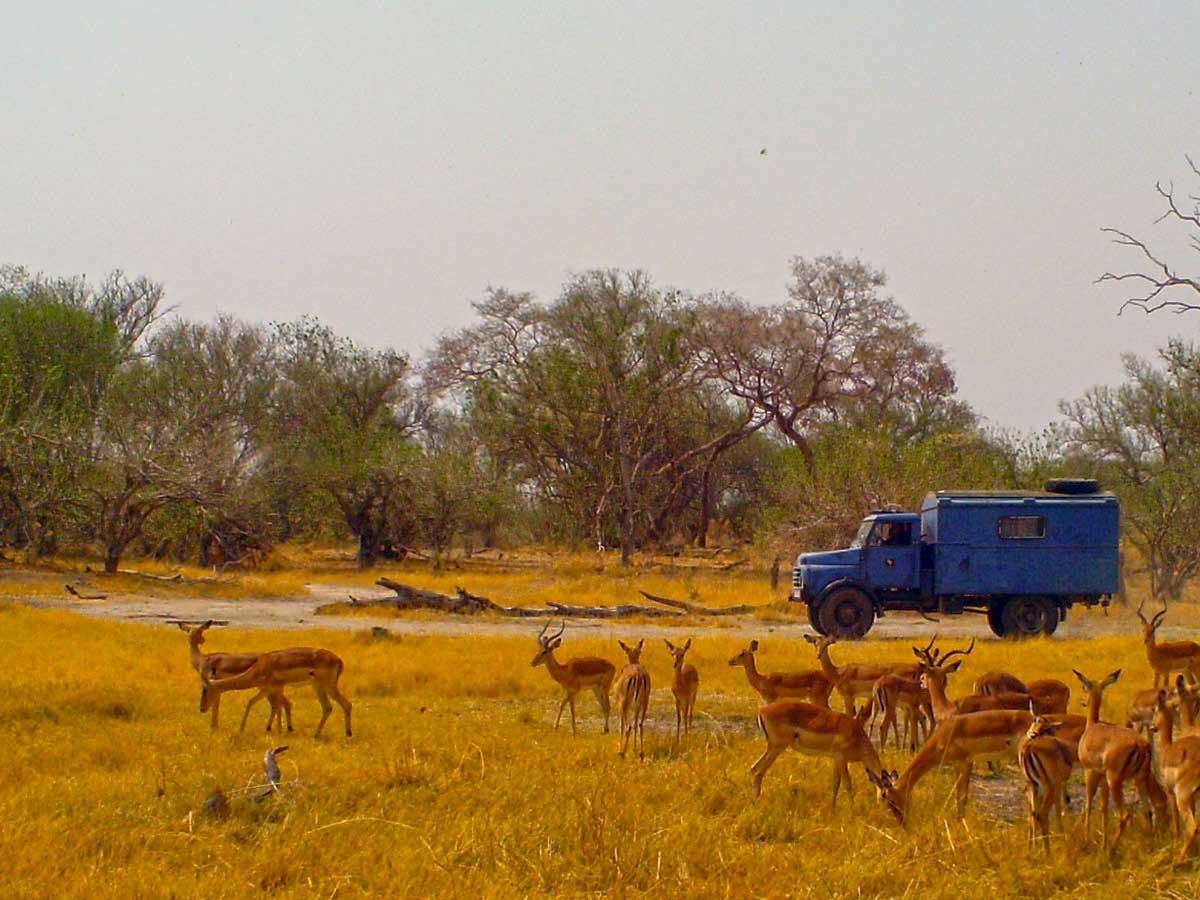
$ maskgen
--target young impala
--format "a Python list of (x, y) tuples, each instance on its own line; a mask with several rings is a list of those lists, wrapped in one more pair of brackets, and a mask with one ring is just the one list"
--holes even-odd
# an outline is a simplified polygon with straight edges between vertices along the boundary
[(1036, 716), (1019, 746), (1017, 760), (1026, 780), (1026, 799), (1030, 817), (1029, 836), (1030, 845), (1041, 836), (1046, 854), (1050, 854), (1050, 814), (1056, 810), (1061, 824), (1066, 798), (1066, 786), (1076, 760), (1075, 754), (1067, 743), (1055, 736), (1058, 726), (1041, 716)]
[[(1159, 759), (1165, 788), (1173, 802), (1177, 834), (1178, 830), (1178, 820), (1182, 818), (1185, 830), (1176, 861), (1182, 863), (1194, 851), (1199, 829), (1195, 809), (1197, 800), (1200, 796), (1200, 736), (1185, 736), (1173, 741), (1174, 718), (1165, 696), (1160, 694), (1158, 698), (1156, 727), (1159, 750)], [(1178, 687), (1183, 687), (1183, 676), (1177, 676)]]
[(754, 797), (760, 796), (763, 777), (780, 755), (790, 747), (803, 754), (833, 757), (833, 773), (831, 811), (836, 808), (836, 798), (844, 778), (848, 794), (854, 795), (847, 764), (854, 762), (863, 765), (872, 783), (878, 784), (881, 776), (886, 780), (880, 759), (864, 728), (865, 712), (856, 717), (803, 701), (781, 700), (763, 706), (759, 711), (758, 722), (767, 742), (767, 749), (751, 768)]
[(918, 742), (927, 736), (932, 727), (933, 717), (929, 691), (916, 680), (893, 674), (886, 674), (877, 679), (873, 687), (872, 716), (881, 715), (882, 719), (879, 731), (880, 748), (886, 748), (889, 728), (894, 736), (897, 749), (902, 746), (897, 713), (904, 712), (904, 732), (903, 745), (915, 752)]
[(807, 671), (796, 673), (784, 673), (760, 674), (756, 667), (755, 654), (759, 646), (758, 640), (752, 640), (748, 647), (730, 660), (729, 666), (744, 666), (749, 684), (769, 703), (779, 699), (802, 699), (826, 707), (834, 685), (820, 671)]
[(841, 666), (834, 665), (829, 654), (829, 647), (837, 642), (835, 638), (814, 636), (805, 634), (804, 639), (814, 646), (824, 674), (842, 697), (845, 709), (848, 714), (854, 715), (856, 701), (860, 698), (870, 700), (873, 694), (875, 682), (883, 675), (894, 674), (914, 681), (920, 675), (918, 666), (907, 663), (857, 664), (851, 663)]
[(609, 722), (610, 712), (609, 693), (616, 671), (614, 665), (607, 660), (595, 657), (577, 657), (560, 664), (553, 653), (561, 644), (565, 621), (556, 634), (547, 636), (548, 622), (537, 637), (539, 649), (530, 666), (545, 665), (552, 678), (564, 688), (566, 695), (560, 705), (555, 723), (556, 730), (559, 726), (564, 708), (569, 704), (571, 712), (572, 734), (576, 734), (576, 719), (575, 696), (585, 688), (592, 690), (604, 714), (604, 733), (609, 733)]
[(203, 687), (200, 707), (202, 712), (225, 691), (256, 688), (265, 693), (280, 691), (284, 685), (310, 682), (324, 711), (314, 735), (319, 737), (324, 725), (331, 713), (330, 694), (343, 709), (346, 735), (351, 737), (351, 702), (339, 691), (338, 682), (344, 668), (343, 661), (329, 650), (300, 647), (263, 653), (250, 667), (240, 674), (224, 678), (213, 679), (210, 673), (202, 672)]
[(620, 754), (624, 758), (632, 735), (637, 746), (640, 758), (644, 758), (644, 727), (651, 691), (650, 673), (639, 663), (644, 643), (644, 638), (632, 647), (618, 641), (628, 660), (628, 664), (623, 668), (616, 682), (615, 694), (618, 701), (622, 738)]
[(1028, 694), (1035, 700), (1039, 713), (1066, 713), (1069, 707), (1070, 689), (1068, 685), (1056, 679), (1044, 679), (1026, 683), (1011, 674), (1003, 672), (987, 672), (975, 681), (974, 693), (983, 696), (994, 696), (1004, 694)]
[[(189, 641), (191, 665), (197, 673), (212, 678), (225, 677), (242, 673), (255, 663), (261, 654), (203, 653), (200, 648), (205, 641), (205, 632), (214, 624), (211, 619), (198, 626), (191, 627), (181, 622), (174, 623), (188, 636)], [(273, 723), (277, 721), (282, 730), (285, 716), (289, 733), (293, 731), (291, 713), (292, 705), (281, 688), (268, 687), (261, 689), (248, 701), (241, 724), (243, 733), (251, 708), (261, 699), (267, 697), (271, 710), (267, 723), (266, 731), (271, 732)], [(211, 704), (211, 729), (216, 730), (218, 726), (219, 696)]]
[(676, 739), (679, 739), (681, 726), (685, 735), (690, 734), (693, 712), (699, 686), (699, 676), (695, 667), (684, 662), (684, 658), (692, 643), (690, 637), (682, 647), (675, 646), (668, 640), (663, 639), (672, 657), (674, 675), (671, 689), (675, 700), (677, 723)]
[(1149, 740), (1129, 729), (1100, 722), (1101, 701), (1104, 690), (1117, 681), (1122, 671), (1118, 669), (1101, 681), (1095, 682), (1073, 669), (1085, 691), (1088, 711), (1086, 728), (1079, 742), (1079, 759), (1085, 771), (1086, 801), (1085, 830), (1089, 829), (1095, 791), (1103, 784), (1106, 789), (1103, 793), (1103, 847), (1108, 848), (1108, 807), (1111, 800), (1117, 811), (1119, 828), (1112, 844), (1114, 850), (1128, 823), (1131, 813), (1125, 808), (1124, 787), (1126, 781), (1132, 781), (1145, 801), (1160, 815), (1165, 806), (1165, 797), (1152, 771), (1152, 758)]

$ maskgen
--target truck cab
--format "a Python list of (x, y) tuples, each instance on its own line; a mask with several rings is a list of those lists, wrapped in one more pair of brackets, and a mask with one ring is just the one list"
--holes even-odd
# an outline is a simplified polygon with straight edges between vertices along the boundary
[(849, 546), (842, 550), (800, 554), (793, 571), (792, 601), (806, 603), (810, 622), (819, 633), (847, 638), (863, 637), (877, 617), (893, 610), (948, 614), (983, 612), (996, 635), (1019, 637), (1053, 633), (1071, 605), (1105, 603), (1119, 588), (1119, 503), (1091, 480), (1059, 479), (1048, 483), (1046, 491), (939, 491), (928, 494), (919, 513), (875, 511), (865, 517)]

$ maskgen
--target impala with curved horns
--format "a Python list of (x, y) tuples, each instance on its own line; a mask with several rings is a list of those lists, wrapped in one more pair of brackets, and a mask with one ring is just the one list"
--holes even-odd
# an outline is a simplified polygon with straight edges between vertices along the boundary
[(548, 636), (549, 621), (536, 636), (539, 649), (530, 666), (545, 665), (552, 678), (564, 688), (566, 695), (560, 705), (555, 723), (556, 730), (559, 726), (564, 708), (569, 704), (571, 712), (572, 733), (576, 734), (576, 716), (575, 697), (584, 688), (592, 689), (604, 715), (603, 733), (608, 733), (610, 712), (609, 692), (616, 673), (615, 666), (608, 660), (596, 657), (576, 657), (561, 663), (554, 657), (554, 651), (561, 646), (565, 625), (565, 620), (557, 633)]
[(1187, 674), (1189, 682), (1196, 683), (1195, 669), (1200, 667), (1200, 644), (1190, 640), (1162, 642), (1157, 641), (1156, 633), (1167, 612), (1167, 606), (1164, 600), (1163, 608), (1148, 621), (1142, 614), (1143, 601), (1135, 611), (1143, 626), (1143, 635), (1148, 661), (1155, 675), (1154, 687), (1169, 687), (1172, 673), (1182, 672)]

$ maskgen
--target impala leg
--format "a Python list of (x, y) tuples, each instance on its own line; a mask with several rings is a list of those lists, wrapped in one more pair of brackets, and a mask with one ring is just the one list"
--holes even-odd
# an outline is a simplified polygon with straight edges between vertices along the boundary
[[(1124, 784), (1119, 774), (1113, 778), (1109, 778), (1109, 794), (1118, 818), (1117, 831), (1110, 848), (1114, 851), (1122, 836), (1131, 816), (1130, 812), (1126, 809), (1124, 799)], [(1106, 803), (1105, 812), (1105, 845), (1107, 848), (1107, 828), (1108, 812)]]
[(690, 735), (690, 728), (692, 724), (696, 698), (694, 694), (688, 701), (685, 724), (685, 735)]
[(315, 692), (322, 708), (322, 715), (313, 738), (319, 738), (323, 728), (332, 711), (332, 705), (323, 686), (316, 682), (313, 683)]
[(786, 746), (773, 747), (769, 746), (763, 755), (751, 766), (753, 790), (753, 795), (756, 799), (760, 794), (763, 777), (779, 756), (785, 750)]
[[(253, 706), (259, 701), (265, 698), (267, 694), (266, 690), (260, 689), (248, 702), (246, 706), (240, 728), (240, 732), (244, 732), (248, 717)], [(269, 732), (271, 722), (275, 714), (273, 709), (268, 721), (268, 730)]]
[(959, 768), (958, 776), (956, 780), (956, 791), (958, 815), (960, 819), (964, 818), (969, 795), (969, 784), (973, 766), (972, 761), (968, 760)]
[(211, 704), (211, 713), (210, 726), (211, 730), (216, 731), (218, 728), (218, 718), (220, 699), (220, 694), (213, 691), (214, 695)]
[(855, 716), (855, 698), (853, 694), (843, 693), (843, 700), (846, 713), (851, 716)]
[(1177, 803), (1186, 826), (1185, 839), (1180, 848), (1176, 862), (1183, 862), (1194, 852), (1200, 827), (1195, 812), (1196, 792), (1192, 791), (1184, 796), (1177, 798)]
[(287, 722), (287, 733), (293, 733), (292, 714), (292, 702), (281, 692), (279, 695), (279, 701)]
[(1100, 785), (1102, 776), (1099, 772), (1089, 769), (1085, 775), (1085, 815), (1084, 822), (1085, 834), (1090, 834), (1090, 823), (1096, 790)]
[(560, 705), (556, 719), (554, 728), (557, 730), (559, 726), (563, 712), (568, 704), (569, 696), (564, 697)]
[(593, 688), (594, 692), (605, 718), (603, 730), (605, 734), (609, 733), (610, 702), (607, 685), (598, 685)]
[(676, 718), (676, 741), (679, 741), (684, 718), (683, 701), (677, 696), (675, 700)]
[(332, 695), (334, 700), (342, 709), (344, 717), (345, 729), (346, 736), (352, 736), (351, 720), (352, 704), (340, 691), (336, 683), (330, 685), (329, 691)]
[(576, 712), (575, 699), (574, 694), (569, 694), (568, 699), (571, 715), (572, 733), (574, 737), (577, 733)]

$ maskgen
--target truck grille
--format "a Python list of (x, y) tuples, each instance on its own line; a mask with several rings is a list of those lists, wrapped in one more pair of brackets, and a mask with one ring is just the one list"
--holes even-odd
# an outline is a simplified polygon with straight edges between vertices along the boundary
[(794, 568), (792, 571), (792, 587), (799, 590), (802, 586), (802, 576), (800, 568)]

